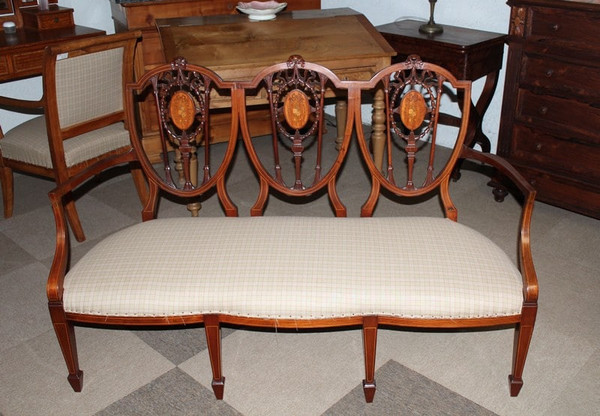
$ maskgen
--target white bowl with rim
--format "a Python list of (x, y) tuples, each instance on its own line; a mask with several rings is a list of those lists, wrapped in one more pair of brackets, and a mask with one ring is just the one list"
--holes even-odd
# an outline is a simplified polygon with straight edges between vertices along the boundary
[(282, 10), (287, 6), (287, 3), (280, 3), (276, 1), (252, 1), (250, 2), (239, 2), (237, 6), (238, 11), (248, 15), (249, 20), (260, 21), (271, 20), (276, 18), (276, 14)]

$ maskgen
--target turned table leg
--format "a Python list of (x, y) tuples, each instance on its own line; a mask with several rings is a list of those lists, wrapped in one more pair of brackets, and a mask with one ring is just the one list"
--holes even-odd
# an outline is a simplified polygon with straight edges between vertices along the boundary
[(378, 89), (375, 94), (372, 109), (372, 123), (371, 144), (371, 148), (373, 155), (373, 160), (376, 167), (382, 172), (383, 166), (383, 161), (385, 145), (385, 112), (384, 93), (382, 89)]
[[(198, 163), (197, 154), (194, 148), (194, 152), (192, 154), (190, 162), (190, 176), (192, 184), (196, 187), (198, 184)], [(201, 208), (201, 203), (198, 201), (187, 204), (187, 208), (191, 213), (192, 217), (197, 217), (199, 212)]]
[(338, 150), (340, 150), (344, 137), (345, 132), (345, 128), (347, 120), (347, 100), (337, 100), (335, 107), (336, 123), (337, 127), (336, 148)]

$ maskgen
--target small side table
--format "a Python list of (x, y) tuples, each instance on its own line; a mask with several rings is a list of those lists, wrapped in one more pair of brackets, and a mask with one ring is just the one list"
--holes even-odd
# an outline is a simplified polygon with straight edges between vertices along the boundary
[[(483, 90), (478, 100), (471, 108), (470, 127), (466, 141), (472, 147), (478, 143), (484, 152), (489, 152), (491, 147), (489, 138), (482, 132), (482, 121), (491, 101), (498, 82), (498, 77), (501, 69), (505, 41), (508, 35), (445, 25), (443, 33), (434, 35), (422, 34), (418, 29), (423, 22), (412, 20), (404, 20), (375, 27), (396, 51), (395, 62), (402, 61), (410, 54), (417, 54), (424, 60), (441, 66), (447, 69), (460, 79), (474, 81), (485, 76), (486, 78)], [(444, 115), (443, 120), (440, 116), (440, 123), (451, 125), (458, 125), (455, 117)]]

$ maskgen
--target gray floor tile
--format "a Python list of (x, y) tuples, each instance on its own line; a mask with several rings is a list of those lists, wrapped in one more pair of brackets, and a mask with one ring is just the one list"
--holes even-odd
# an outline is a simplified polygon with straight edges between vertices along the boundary
[[(159, 352), (177, 366), (200, 352), (204, 351), (207, 347), (204, 327), (197, 327), (187, 328), (183, 327), (178, 329), (160, 329), (133, 331), (132, 332), (154, 349)], [(227, 328), (222, 328), (221, 335), (222, 339), (231, 334), (234, 330)]]
[(166, 373), (160, 377), (97, 413), (96, 416), (123, 416), (128, 415), (163, 416), (167, 415), (172, 416), (194, 415), (213, 416), (242, 415), (225, 402), (215, 400), (213, 392), (195, 381), (188, 375), (176, 368)]
[(389, 361), (376, 371), (375, 378), (377, 385), (374, 401), (370, 404), (365, 402), (362, 385), (358, 386), (324, 413), (323, 416), (329, 416), (357, 414), (364, 415), (434, 415), (461, 416), (465, 415), (478, 416), (492, 416), (496, 414), (473, 402), (445, 387), (394, 361)]
[(22, 266), (36, 261), (36, 259), (13, 240), (0, 232), (0, 245), (1, 249), (0, 262), (0, 270), (2, 270), (2, 274), (11, 272), (13, 270)]

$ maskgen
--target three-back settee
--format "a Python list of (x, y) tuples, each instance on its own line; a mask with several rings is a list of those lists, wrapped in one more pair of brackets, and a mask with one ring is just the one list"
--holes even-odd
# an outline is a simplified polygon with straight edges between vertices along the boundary
[[(364, 392), (369, 403), (375, 395), (375, 361), (378, 327), (450, 329), (515, 326), (514, 358), (510, 378), (510, 395), (518, 395), (522, 385), (522, 373), (536, 317), (538, 287), (530, 247), (529, 234), (535, 191), (510, 165), (497, 156), (476, 151), (465, 142), (469, 123), (470, 82), (460, 81), (443, 68), (422, 61), (416, 56), (378, 72), (368, 81), (343, 81), (326, 68), (293, 55), (289, 60), (263, 69), (250, 81), (221, 80), (214, 72), (181, 59), (155, 68), (125, 88), (132, 151), (101, 162), (50, 192), (57, 228), (56, 251), (47, 286), (51, 318), (68, 368), (68, 379), (75, 391), (83, 389), (83, 375), (78, 360), (74, 328), (79, 324), (125, 327), (200, 325), (205, 327), (216, 398), (224, 395), (220, 333), (222, 323), (245, 327), (321, 329), (362, 326), (365, 365)], [(140, 162), (149, 186), (149, 197), (142, 210), (143, 221), (104, 238), (75, 264), (69, 265), (69, 235), (62, 198), (107, 167), (126, 162)], [(511, 180), (524, 201), (518, 229), (518, 264), (487, 236), (458, 222), (458, 213), (450, 195), (451, 178), (465, 158), (493, 166), (499, 175)], [(354, 167), (344, 166), (344, 175), (368, 175), (372, 185), (358, 216), (350, 218), (335, 186), (352, 142), (358, 147), (362, 158)], [(260, 188), (250, 212), (241, 212), (228, 193), (229, 174), (241, 146), (248, 155)], [(149, 95), (154, 96), (160, 128), (162, 161), (153, 164), (145, 155), (135, 104)], [(166, 195), (185, 204), (217, 196), (223, 209), (224, 216), (203, 217), (157, 218), (159, 199)], [(440, 197), (441, 217), (403, 216), (377, 217), (376, 206), (381, 196), (399, 203), (413, 203), (432, 193)], [(374, 164), (362, 112), (378, 90), (380, 101), (374, 110), (384, 123), (386, 147), (383, 167)], [(229, 140), (218, 153), (211, 141), (211, 100), (217, 95), (230, 98), (231, 127)], [(327, 132), (325, 109), (332, 94), (348, 100), (344, 139), (338, 147)], [(271, 135), (256, 138), (247, 119), (246, 97), (262, 95), (271, 113)], [(297, 216), (269, 216), (268, 203), (270, 195), (294, 205)], [(326, 193), (330, 209), (312, 216), (301, 210)], [(458, 126), (440, 126), (437, 119), (445, 107), (459, 116)], [(453, 148), (441, 151), (438, 142), (443, 138)]]

